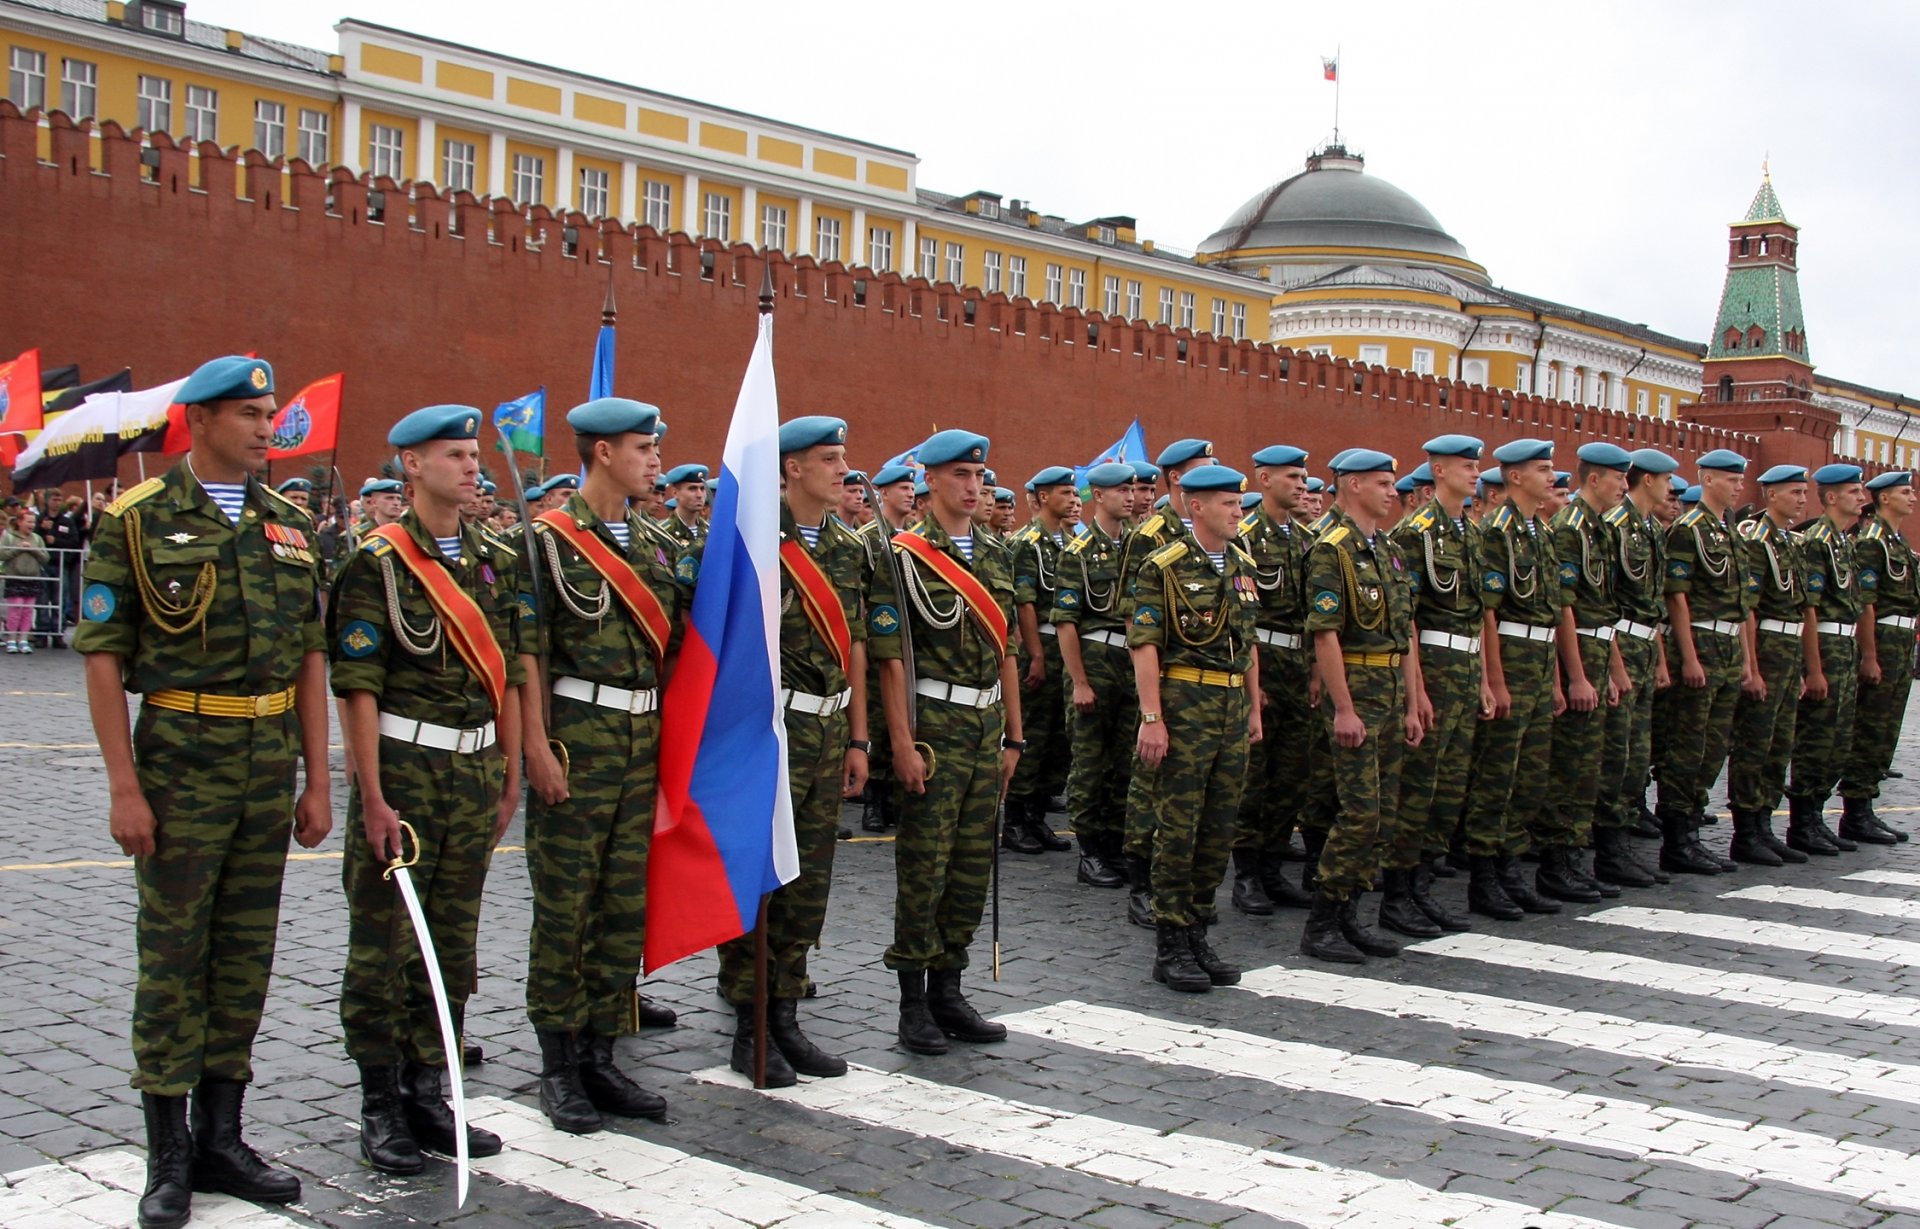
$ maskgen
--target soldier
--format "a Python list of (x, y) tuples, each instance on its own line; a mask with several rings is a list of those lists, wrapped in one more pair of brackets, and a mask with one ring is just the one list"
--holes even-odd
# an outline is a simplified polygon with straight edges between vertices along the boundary
[(1142, 460), (1131, 463), (1135, 476), (1130, 488), (1130, 509), (1126, 518), (1130, 528), (1144, 520), (1152, 514), (1154, 500), (1161, 474), (1160, 468), (1149, 462)]
[[(111, 835), (136, 866), (138, 976), (130, 1034), (148, 1141), (147, 1181), (137, 1208), (142, 1229), (173, 1229), (189, 1220), (191, 1191), (215, 1191), (261, 1202), (286, 1203), (300, 1197), (298, 1178), (267, 1166), (241, 1137), (241, 1098), (253, 1074), (250, 1055), (269, 981), (289, 833), (310, 849), (330, 831), (324, 643), (318, 610), (320, 578), (307, 514), (251, 477), (266, 461), (276, 407), (272, 367), (263, 360), (234, 356), (203, 363), (180, 388), (192, 450), (169, 474), (143, 482), (106, 507), (95, 528), (73, 647), (85, 656), (89, 707), (109, 782)], [(127, 691), (144, 696), (138, 720), (129, 730)], [(305, 765), (305, 787), (295, 796), (296, 764)]]
[(1472, 513), (1478, 523), (1484, 525), (1489, 517), (1506, 502), (1506, 484), (1503, 472), (1499, 468), (1481, 473), (1473, 506)]
[(396, 522), (405, 511), (406, 503), (403, 483), (397, 479), (376, 477), (367, 479), (360, 489), (360, 497), (365, 519), (364, 524), (356, 529), (356, 536), (363, 536), (367, 530)]
[(1843, 823), (1837, 835), (1827, 828), (1822, 813), (1850, 753), (1858, 682), (1864, 669), (1879, 677), (1877, 653), (1870, 667), (1865, 665), (1857, 637), (1865, 600), (1855, 562), (1852, 534), (1866, 502), (1860, 466), (1835, 462), (1813, 472), (1823, 514), (1804, 530), (1802, 559), (1811, 612), (1804, 628), (1805, 690), (1797, 720), (1788, 793), (1790, 808), (1788, 844), (1809, 852), (1824, 838), (1844, 852), (1857, 849), (1856, 841), (1891, 845), (1896, 839), (1869, 825)]
[(1422, 679), (1434, 721), (1418, 744), (1406, 752), (1401, 771), (1397, 826), (1384, 859), (1380, 925), (1411, 937), (1434, 937), (1446, 931), (1467, 931), (1471, 926), (1431, 897), (1432, 860), (1445, 852), (1461, 818), (1476, 723), (1492, 709), (1480, 659), (1484, 614), (1490, 597), (1481, 586), (1480, 529), (1466, 517), (1466, 504), (1477, 483), (1483, 442), (1472, 436), (1448, 433), (1425, 442), (1426, 464), (1433, 481), (1432, 498), (1394, 529), (1391, 540), (1406, 564), (1414, 591), (1414, 623), (1417, 628)]
[(1307, 481), (1307, 451), (1288, 445), (1272, 445), (1253, 454), (1256, 501), (1239, 525), (1239, 542), (1252, 562), (1251, 571), (1257, 602), (1255, 636), (1260, 647), (1261, 724), (1265, 737), (1251, 752), (1248, 787), (1244, 791), (1233, 844), (1234, 883), (1231, 900), (1236, 909), (1257, 916), (1271, 915), (1275, 905), (1305, 909), (1312, 897), (1286, 879), (1282, 856), (1298, 823), (1303, 795), (1299, 785), (1308, 778), (1313, 716), (1309, 696), (1313, 654), (1305, 636), (1306, 601), (1305, 562), (1310, 540), (1304, 525), (1297, 521)]
[[(901, 991), (899, 1041), (912, 1053), (944, 1054), (949, 1037), (972, 1043), (1004, 1040), (1005, 1027), (982, 1019), (961, 993), (961, 976), (986, 903), (998, 801), (1025, 745), (1011, 636), (1013, 577), (1004, 551), (974, 539), (972, 516), (980, 501), (989, 440), (972, 432), (950, 429), (936, 433), (917, 450), (929, 487), (929, 515), (891, 540), (906, 591), (896, 594), (887, 568), (876, 573), (867, 599), (869, 651), (878, 661), (895, 774), (905, 794), (896, 849), (895, 935), (884, 962), (897, 973)], [(910, 618), (916, 683), (908, 694), (899, 627)]]
[(837, 505), (833, 510), (838, 519), (849, 528), (857, 530), (873, 519), (873, 512), (866, 506), (865, 487), (868, 477), (863, 471), (850, 469), (843, 481)]
[(1325, 484), (1324, 479), (1311, 475), (1306, 481), (1305, 491), (1302, 497), (1298, 518), (1303, 523), (1307, 523), (1319, 517), (1323, 511)]
[[(900, 808), (899, 789), (891, 774), (891, 758), (878, 678), (878, 662), (869, 654), (866, 671), (866, 726), (872, 743), (866, 801), (863, 807), (861, 830), (879, 835), (897, 826)], [(876, 574), (886, 569), (883, 552), (890, 537), (912, 523), (915, 471), (904, 464), (890, 464), (873, 475), (878, 504), (876, 519), (858, 535), (863, 548), (862, 591), (871, 591)]]
[(1719, 448), (1699, 457), (1699, 501), (1677, 518), (1667, 533), (1668, 661), (1680, 663), (1680, 682), (1670, 689), (1665, 725), (1654, 747), (1659, 785), (1656, 814), (1662, 830), (1661, 868), (1670, 872), (1713, 874), (1737, 866), (1709, 853), (1697, 838), (1710, 787), (1725, 759), (1738, 692), (1757, 695), (1762, 683), (1757, 670), (1752, 625), (1745, 597), (1748, 571), (1743, 544), (1726, 521), (1747, 463), (1738, 453)]
[[(355, 767), (350, 794), (343, 875), (349, 913), (349, 945), (341, 990), (341, 1020), (348, 1055), (359, 1065), (362, 1089), (361, 1154), (378, 1170), (402, 1175), (422, 1170), (421, 1147), (448, 1154), (455, 1152), (454, 1119), (443, 1098), (441, 1075), (446, 1063), (433, 995), (414, 933), (385, 871), (396, 857), (417, 856), (413, 871), (457, 1031), (474, 981), (478, 911), (490, 853), (517, 807), (520, 757), (520, 645), (515, 553), (485, 531), (461, 523), (458, 511), (478, 480), (480, 410), (441, 404), (407, 414), (389, 431), (415, 499), (399, 522), (374, 532), (345, 564), (327, 613), (334, 693), (347, 701), (345, 734)], [(497, 1135), (469, 1126), (466, 1138), (471, 1156), (494, 1155), (501, 1147)], [(403, 841), (402, 819), (415, 830), (415, 842)]]
[(1309, 604), (1305, 630), (1313, 636), (1316, 667), (1333, 720), (1329, 753), (1339, 808), (1319, 855), (1314, 901), (1300, 942), (1303, 955), (1344, 964), (1399, 955), (1398, 943), (1366, 926), (1358, 914), (1359, 898), (1372, 887), (1386, 848), (1394, 841), (1404, 749), (1420, 742), (1430, 715), (1412, 642), (1412, 586), (1403, 560), (1388, 538), (1386, 520), (1393, 504), (1393, 458), (1377, 451), (1352, 448), (1332, 461), (1338, 489), (1330, 523), (1311, 547), (1306, 561)]
[(702, 465), (689, 463), (675, 466), (664, 475), (669, 497), (667, 504), (672, 513), (662, 524), (669, 534), (684, 547), (696, 546), (704, 539), (705, 525), (701, 514), (706, 506), (708, 469)]
[(1807, 469), (1799, 466), (1777, 464), (1757, 479), (1765, 504), (1760, 515), (1740, 526), (1748, 574), (1747, 585), (1754, 619), (1756, 662), (1765, 691), (1741, 694), (1736, 701), (1729, 749), (1728, 796), (1734, 830), (1728, 854), (1737, 862), (1769, 866), (1807, 862), (1807, 855), (1778, 841), (1772, 831), (1772, 814), (1783, 793), (1794, 740), (1804, 665), (1804, 626), (1809, 606), (1797, 535), (1789, 528), (1800, 520), (1807, 496)]
[(1008, 539), (1017, 526), (1016, 498), (1014, 491), (1008, 488), (995, 486), (994, 491), (993, 515), (990, 522), (991, 527), (997, 536), (1004, 540)]
[(1566, 709), (1553, 720), (1549, 768), (1553, 787), (1532, 817), (1530, 838), (1541, 859), (1535, 889), (1548, 898), (1579, 903), (1620, 896), (1620, 887), (1599, 881), (1584, 865), (1599, 795), (1608, 715), (1629, 695), (1631, 686), (1615, 642), (1620, 612), (1616, 591), (1616, 537), (1606, 518), (1624, 499), (1631, 456), (1619, 446), (1597, 440), (1579, 447), (1577, 489), (1551, 520), (1561, 604), (1555, 642)]
[(1888, 471), (1864, 484), (1873, 502), (1869, 518), (1856, 535), (1855, 549), (1862, 591), (1871, 601), (1861, 626), (1871, 626), (1873, 666), (1877, 667), (1877, 677), (1868, 672), (1867, 645), (1862, 643), (1862, 679), (1857, 696), (1854, 735), (1843, 769), (1839, 791), (1847, 814), (1843, 817), (1841, 833), (1857, 840), (1848, 830), (1849, 822), (1882, 831), (1898, 842), (1908, 841), (1908, 834), (1885, 823), (1873, 809), (1880, 782), (1890, 774), (1912, 683), (1916, 615), (1920, 615), (1920, 592), (1914, 572), (1914, 553), (1900, 530), (1915, 505), (1911, 471)]
[(1020, 653), (1018, 665), (1022, 682), (1021, 706), (1028, 749), (1008, 789), (1003, 847), (1022, 853), (1069, 850), (1073, 844), (1052, 831), (1045, 820), (1050, 801), (1064, 790), (1069, 773), (1069, 738), (1066, 728), (1064, 676), (1056, 628), (1049, 618), (1055, 602), (1061, 556), (1081, 508), (1072, 468), (1052, 465), (1036, 473), (1029, 484), (1040, 504), (1034, 521), (1010, 539)]
[(285, 481), (276, 488), (277, 493), (311, 517), (312, 513), (311, 507), (312, 483), (307, 478), (295, 477)]
[(1137, 729), (1137, 704), (1121, 606), (1119, 568), (1135, 476), (1132, 466), (1115, 462), (1092, 467), (1084, 476), (1092, 499), (1086, 527), (1062, 552), (1050, 623), (1056, 630), (1066, 688), (1071, 755), (1067, 789), (1067, 814), (1081, 851), (1076, 874), (1080, 883), (1107, 889), (1126, 884), (1122, 846), (1125, 804), (1131, 777), (1132, 749), (1127, 738)]
[(1516, 865), (1529, 846), (1527, 824), (1547, 802), (1553, 716), (1565, 706), (1555, 670), (1554, 642), (1562, 599), (1551, 531), (1541, 516), (1553, 484), (1551, 441), (1521, 438), (1495, 449), (1506, 499), (1482, 522), (1480, 586), (1488, 607), (1483, 618), (1482, 657), (1494, 715), (1476, 732), (1464, 822), (1470, 865), (1469, 910), (1500, 920), (1517, 920), (1524, 912), (1557, 913), (1561, 906), (1536, 894)]

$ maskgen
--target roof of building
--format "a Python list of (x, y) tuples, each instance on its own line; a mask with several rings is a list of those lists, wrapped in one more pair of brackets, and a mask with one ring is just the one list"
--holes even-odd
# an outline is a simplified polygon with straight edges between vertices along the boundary
[(1199, 246), (1199, 253), (1209, 254), (1265, 248), (1334, 247), (1372, 247), (1467, 259), (1467, 252), (1414, 197), (1385, 180), (1364, 174), (1364, 158), (1335, 144), (1309, 158), (1305, 169), (1268, 187), (1248, 200)]
[(1763, 171), (1763, 180), (1742, 222), (1746, 223), (1769, 222), (1776, 221), (1785, 222), (1784, 211), (1772, 186), (1769, 173)]
[[(281, 67), (324, 74), (330, 72), (330, 56), (327, 52), (241, 32), (242, 44), (235, 52), (228, 48), (226, 28), (188, 18), (184, 24), (184, 42), (190, 46), (244, 56)], [(107, 21), (107, 0), (9, 0), (11, 4), (105, 25)], [(131, 22), (125, 29), (164, 42), (169, 36), (137, 29)]]

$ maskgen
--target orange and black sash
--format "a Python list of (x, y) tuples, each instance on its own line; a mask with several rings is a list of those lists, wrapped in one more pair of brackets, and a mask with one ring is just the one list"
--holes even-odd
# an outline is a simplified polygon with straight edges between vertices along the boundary
[(919, 535), (903, 531), (893, 536), (893, 543), (932, 570), (962, 597), (972, 617), (1000, 655), (1004, 656), (1009, 629), (1006, 617), (988, 589), (967, 569)]
[(535, 518), (583, 556), (615, 593), (654, 651), (656, 662), (664, 662), (671, 629), (670, 617), (655, 593), (643, 583), (629, 562), (616, 553), (595, 533), (578, 527), (572, 517), (562, 510), (555, 508)]
[(780, 555), (783, 566), (794, 582), (809, 620), (817, 632), (833, 651), (843, 674), (851, 674), (851, 633), (838, 592), (802, 544), (792, 539), (781, 542)]
[(370, 529), (368, 536), (385, 540), (422, 587), (460, 657), (485, 684), (496, 715), (501, 712), (505, 699), (507, 667), (504, 654), (483, 611), (440, 562), (425, 551), (398, 523)]

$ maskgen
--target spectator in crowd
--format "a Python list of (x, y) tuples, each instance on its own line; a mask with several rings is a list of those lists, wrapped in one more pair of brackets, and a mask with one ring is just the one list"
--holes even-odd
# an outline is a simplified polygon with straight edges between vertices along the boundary
[(81, 553), (89, 537), (90, 521), (84, 498), (78, 494), (67, 496), (61, 508), (54, 516), (47, 544), (57, 552), (48, 573), (59, 577), (59, 592), (46, 594), (47, 600), (57, 601), (61, 623), (52, 630), (61, 630), (78, 622), (78, 599), (80, 587)]
[(35, 606), (42, 594), (42, 576), (49, 557), (47, 546), (35, 529), (36, 514), (29, 506), (11, 510), (5, 531), (0, 531), (0, 578), (3, 582), (5, 601), (5, 651), (10, 654), (32, 652), (31, 635), (33, 628)]

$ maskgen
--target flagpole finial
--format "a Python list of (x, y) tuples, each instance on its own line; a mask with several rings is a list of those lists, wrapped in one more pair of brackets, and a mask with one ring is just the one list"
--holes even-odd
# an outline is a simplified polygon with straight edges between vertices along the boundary
[(614, 266), (610, 261), (608, 265), (609, 271), (606, 293), (603, 303), (602, 316), (602, 322), (603, 326), (611, 327), (615, 324), (617, 312), (614, 285)]
[(759, 312), (764, 315), (773, 313), (774, 307), (775, 292), (771, 258), (767, 258), (763, 265), (763, 280), (759, 297)]

